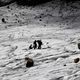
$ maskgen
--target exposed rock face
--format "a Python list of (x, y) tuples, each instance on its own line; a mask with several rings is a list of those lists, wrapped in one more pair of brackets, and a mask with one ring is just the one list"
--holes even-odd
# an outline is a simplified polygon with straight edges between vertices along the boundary
[(0, 0), (0, 6), (4, 6), (9, 4), (15, 1), (16, 2), (18, 3), (16, 4), (23, 5), (30, 5), (31, 6), (36, 5), (50, 1), (52, 0)]
[(22, 5), (34, 6), (35, 5), (41, 4), (52, 0), (16, 0), (17, 4)]
[(4, 6), (13, 2), (15, 1), (13, 0), (0, 0), (0, 6)]

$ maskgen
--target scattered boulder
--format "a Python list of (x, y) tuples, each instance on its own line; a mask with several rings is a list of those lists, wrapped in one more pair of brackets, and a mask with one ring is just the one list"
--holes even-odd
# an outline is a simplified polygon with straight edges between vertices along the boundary
[(26, 5), (31, 6), (40, 5), (38, 4), (43, 4), (43, 3), (51, 1), (52, 0), (16, 0), (17, 4), (20, 5), (25, 6)]
[(29, 57), (25, 57), (26, 64), (26, 68), (27, 66), (28, 68), (33, 66), (34, 65), (34, 61), (30, 58)]
[(74, 59), (74, 63), (78, 63), (80, 59), (79, 58), (75, 58), (77, 59)]
[(66, 66), (66, 64), (63, 65)]
[(80, 43), (78, 43), (78, 49), (80, 49)]
[(7, 6), (8, 9), (11, 9), (9, 8), (11, 7)]
[(2, 22), (5, 23), (6, 23), (5, 18), (2, 18)]

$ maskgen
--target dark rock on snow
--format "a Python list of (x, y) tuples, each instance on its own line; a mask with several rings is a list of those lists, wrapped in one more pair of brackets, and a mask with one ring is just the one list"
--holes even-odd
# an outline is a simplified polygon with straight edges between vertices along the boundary
[(28, 68), (33, 66), (34, 65), (34, 61), (30, 58), (29, 57), (25, 57), (26, 64), (26, 68), (27, 66)]

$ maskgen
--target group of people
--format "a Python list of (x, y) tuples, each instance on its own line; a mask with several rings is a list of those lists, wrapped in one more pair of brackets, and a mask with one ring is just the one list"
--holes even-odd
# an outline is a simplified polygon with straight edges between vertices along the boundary
[(34, 43), (30, 45), (29, 48), (30, 49), (41, 49), (42, 44), (43, 44), (41, 40), (36, 40), (33, 42)]

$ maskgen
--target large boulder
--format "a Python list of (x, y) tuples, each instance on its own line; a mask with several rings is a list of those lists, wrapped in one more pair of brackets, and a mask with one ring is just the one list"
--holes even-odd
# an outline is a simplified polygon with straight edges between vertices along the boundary
[(16, 0), (0, 0), (0, 7), (3, 6), (7, 5), (15, 1)]

